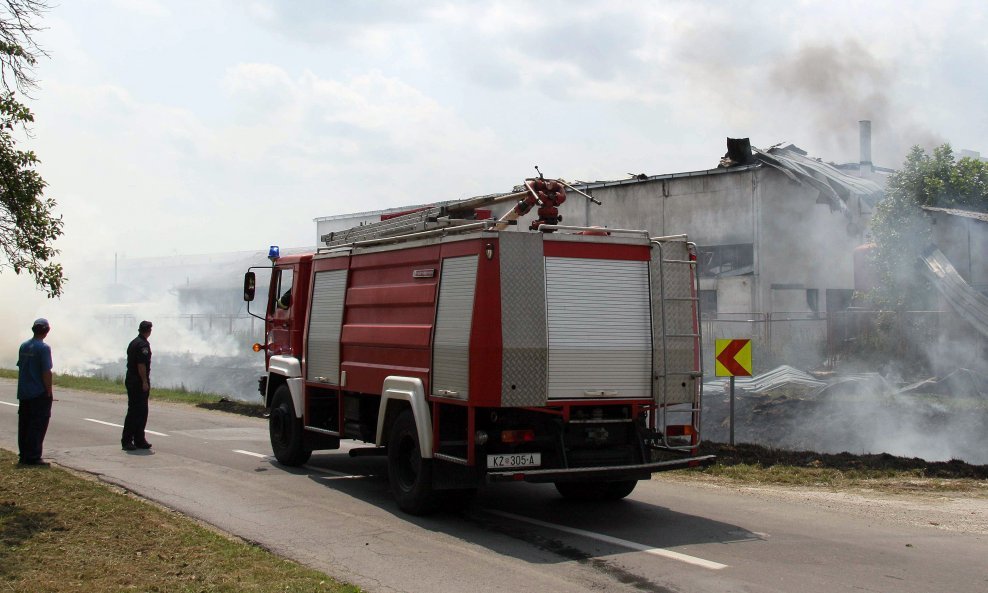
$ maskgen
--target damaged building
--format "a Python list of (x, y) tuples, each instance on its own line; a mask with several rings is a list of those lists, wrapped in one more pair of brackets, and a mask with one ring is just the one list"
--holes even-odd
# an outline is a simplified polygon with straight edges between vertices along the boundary
[[(882, 196), (885, 176), (891, 171), (871, 165), (870, 122), (861, 122), (861, 162), (842, 165), (828, 164), (790, 143), (762, 149), (752, 147), (747, 139), (727, 139), (727, 153), (709, 170), (657, 175), (637, 174), (626, 180), (574, 182), (574, 186), (603, 203), (597, 206), (573, 192), (559, 210), (565, 225), (649, 230), (654, 235), (687, 234), (699, 246), (700, 293), (705, 339), (749, 336), (758, 340), (757, 347), (779, 352), (802, 350), (813, 360), (781, 359), (794, 363), (819, 364), (827, 339), (826, 313), (847, 309), (854, 293), (854, 249), (862, 244), (873, 209)], [(408, 206), (391, 210), (315, 218), (317, 237), (388, 217), (396, 211), (410, 211), (422, 206)], [(513, 205), (497, 206), (491, 214), (497, 218)], [(707, 345), (708, 358), (714, 349)]]
[(587, 183), (579, 187), (605, 204), (600, 208), (582, 200), (570, 200), (561, 208), (566, 224), (623, 228), (647, 228), (657, 234), (687, 233), (699, 247), (702, 308), (708, 316), (757, 313), (813, 315), (849, 307), (853, 291), (853, 249), (861, 244), (873, 209), (882, 194), (882, 187), (874, 181), (853, 177), (815, 158), (793, 145), (774, 146), (765, 150), (751, 147), (747, 140), (728, 140), (728, 153), (717, 168), (701, 171), (637, 177), (622, 181)]

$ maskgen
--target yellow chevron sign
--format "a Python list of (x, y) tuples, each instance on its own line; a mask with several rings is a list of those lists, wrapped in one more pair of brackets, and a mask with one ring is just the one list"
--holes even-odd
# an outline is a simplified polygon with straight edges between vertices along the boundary
[(715, 366), (716, 376), (720, 377), (743, 376), (752, 376), (751, 339), (717, 339), (715, 346)]

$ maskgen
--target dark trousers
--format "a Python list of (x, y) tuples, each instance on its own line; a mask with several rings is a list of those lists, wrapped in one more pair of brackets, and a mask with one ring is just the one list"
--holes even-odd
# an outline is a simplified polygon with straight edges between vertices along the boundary
[(48, 428), (53, 400), (46, 395), (36, 398), (19, 401), (18, 442), (20, 461), (25, 462), (41, 461), (43, 442)]
[(144, 391), (140, 382), (135, 383), (127, 382), (128, 408), (124, 423), (122, 438), (123, 443), (141, 444), (146, 442), (145, 432), (148, 416), (148, 407), (149, 391)]

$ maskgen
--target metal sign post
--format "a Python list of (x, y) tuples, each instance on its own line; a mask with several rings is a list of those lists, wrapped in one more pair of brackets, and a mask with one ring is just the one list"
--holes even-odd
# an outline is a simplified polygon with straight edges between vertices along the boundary
[(735, 376), (752, 376), (751, 347), (750, 339), (717, 339), (715, 345), (715, 366), (716, 376), (721, 377), (725, 376), (730, 377), (729, 388), (729, 403), (730, 445), (735, 446)]
[(729, 420), (730, 428), (730, 437), (729, 444), (733, 447), (735, 444), (735, 376), (730, 376), (730, 392), (729, 396), (730, 416)]

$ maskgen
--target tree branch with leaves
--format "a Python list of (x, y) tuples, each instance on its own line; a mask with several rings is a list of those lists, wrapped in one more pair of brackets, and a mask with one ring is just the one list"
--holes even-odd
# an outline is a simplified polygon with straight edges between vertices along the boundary
[(51, 297), (60, 296), (65, 281), (62, 266), (53, 259), (60, 253), (53, 245), (63, 231), (63, 219), (55, 214), (56, 201), (43, 195), (46, 184), (36, 169), (39, 161), (32, 150), (18, 150), (14, 135), (17, 129), (29, 134), (34, 117), (29, 108), (17, 99), (16, 92), (26, 96), (37, 86), (33, 70), (39, 56), (46, 55), (33, 38), (40, 29), (36, 23), (49, 6), (37, 0), (3, 0), (0, 4), (0, 128), (0, 245), (4, 258), (0, 262), (0, 269), (9, 268), (17, 274), (26, 272), (32, 275), (37, 286)]
[(932, 303), (934, 294), (929, 283), (919, 271), (919, 257), (932, 245), (932, 230), (931, 219), (921, 208), (926, 206), (983, 212), (988, 212), (988, 163), (977, 159), (967, 158), (955, 159), (951, 147), (945, 143), (929, 154), (919, 147), (913, 147), (901, 168), (889, 177), (884, 198), (878, 205), (871, 226), (877, 248), (874, 262), (879, 275), (879, 285), (872, 294), (875, 304), (883, 308), (928, 308)]

